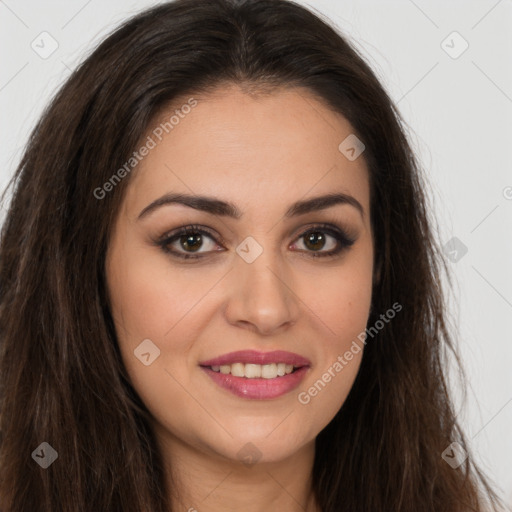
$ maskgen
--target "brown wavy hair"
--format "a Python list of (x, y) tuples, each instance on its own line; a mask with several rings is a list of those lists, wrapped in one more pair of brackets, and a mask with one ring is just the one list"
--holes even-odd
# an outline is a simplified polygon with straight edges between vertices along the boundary
[[(409, 144), (399, 112), (362, 56), (320, 15), (287, 0), (178, 0), (141, 12), (114, 31), (77, 68), (55, 96), (37, 124), (11, 182), (13, 193), (1, 235), (0, 258), (0, 507), (4, 512), (171, 511), (162, 462), (150, 425), (150, 413), (132, 387), (120, 356), (105, 285), (105, 257), (109, 237), (129, 176), (99, 201), (93, 194), (129, 158), (157, 114), (183, 94), (207, 92), (227, 84), (237, 84), (250, 93), (282, 87), (303, 86), (329, 108), (345, 116), (366, 146), (363, 156), (370, 172), (371, 216), (375, 247), (375, 274), (370, 325), (396, 301), (404, 308), (366, 347), (357, 378), (343, 408), (317, 437), (312, 486), (323, 512), (425, 512), (497, 510), (499, 501), (470, 456), (459, 469), (452, 469), (440, 455), (455, 440), (470, 452), (454, 413), (445, 374), (447, 357), (456, 354), (440, 282), (441, 271), (449, 274), (433, 230), (421, 171)], [(48, 442), (58, 453), (57, 461), (43, 470), (30, 455), (42, 442)]]

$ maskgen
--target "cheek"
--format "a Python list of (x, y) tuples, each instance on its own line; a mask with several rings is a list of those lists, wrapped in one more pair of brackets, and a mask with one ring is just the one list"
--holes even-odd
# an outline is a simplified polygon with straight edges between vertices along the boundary
[[(116, 329), (118, 343), (125, 366), (137, 390), (158, 389), (158, 381), (166, 378), (162, 373), (166, 367), (166, 363), (178, 352), (184, 350), (183, 343), (177, 338), (171, 347), (165, 346), (164, 339), (180, 326), (180, 321), (192, 307), (194, 290), (185, 294), (180, 294), (179, 290), (183, 285), (178, 278), (173, 280), (168, 275), (168, 266), (164, 265), (165, 258), (147, 251), (137, 250), (137, 244), (132, 244), (129, 251), (118, 241), (113, 246), (112, 253), (107, 265), (107, 279), (111, 302), (111, 309)], [(149, 352), (150, 356), (145, 360), (151, 364), (146, 366), (139, 356)], [(147, 347), (142, 353), (140, 347)], [(200, 294), (199, 285), (196, 291)]]
[(334, 272), (319, 272), (314, 278), (314, 293), (310, 292), (305, 296), (306, 284), (301, 296), (308, 297), (307, 302), (313, 312), (317, 313), (322, 334), (324, 352), (332, 357), (333, 354), (346, 349), (357, 336), (365, 330), (369, 315), (372, 297), (372, 273), (373, 267), (372, 252), (365, 247), (361, 247), (359, 251), (343, 264)]
[[(319, 292), (311, 302), (325, 326), (333, 335), (334, 339), (342, 339), (354, 335), (354, 330), (362, 327), (366, 323), (371, 302), (371, 279), (358, 279), (352, 274), (345, 279), (341, 279), (334, 283), (332, 279), (325, 282), (323, 292)], [(316, 286), (321, 287), (323, 282), (318, 281)]]
[[(159, 417), (163, 422), (167, 415), (170, 407), (182, 409), (187, 407), (187, 402), (190, 398), (179, 383), (186, 382), (188, 372), (186, 355), (191, 345), (190, 340), (194, 335), (190, 328), (194, 307), (205, 292), (205, 282), (191, 283), (184, 274), (169, 274), (169, 265), (165, 265), (165, 258), (142, 253), (114, 251), (111, 260), (117, 262), (109, 267), (108, 278), (112, 309), (121, 356), (132, 385), (143, 402), (155, 417)], [(182, 288), (185, 292), (179, 293)]]
[(163, 255), (145, 250), (133, 251), (122, 255), (114, 253), (112, 259), (117, 264), (111, 266), (109, 284), (112, 300), (112, 310), (121, 333), (126, 332), (126, 338), (135, 341), (147, 338), (162, 340), (188, 320), (188, 316), (200, 302), (208, 289), (214, 285), (216, 278), (203, 272), (200, 277), (191, 278), (190, 273), (173, 271), (171, 266)]
[(310, 374), (298, 391), (296, 396), (298, 407), (302, 409), (302, 414), (312, 419), (308, 426), (310, 436), (314, 436), (333, 419), (347, 398), (359, 370), (364, 350), (363, 336), (366, 328), (371, 300), (371, 287), (359, 282), (359, 286), (341, 286), (330, 290), (331, 300), (326, 300), (320, 309), (322, 322), (326, 326), (319, 337), (319, 346), (317, 352), (317, 364), (311, 370)]
[(318, 426), (326, 425), (335, 415), (343, 404), (351, 389), (358, 372), (364, 350), (364, 337), (370, 310), (372, 295), (372, 266), (371, 251), (351, 260), (353, 264), (342, 267), (337, 274), (336, 279), (320, 274), (315, 281), (317, 292), (307, 303), (318, 316), (317, 328), (320, 332), (317, 364), (304, 384), (298, 392), (297, 401), (303, 409), (303, 413), (315, 419), (311, 435)]

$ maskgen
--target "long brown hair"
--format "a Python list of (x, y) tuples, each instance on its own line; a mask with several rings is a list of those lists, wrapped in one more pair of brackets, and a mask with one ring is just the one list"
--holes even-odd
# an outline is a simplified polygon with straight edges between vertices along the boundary
[[(129, 159), (156, 114), (180, 96), (233, 83), (252, 91), (300, 85), (347, 119), (367, 147), (363, 155), (370, 171), (371, 219), (375, 236), (376, 272), (369, 325), (397, 301), (404, 308), (366, 347), (358, 375), (344, 406), (317, 438), (312, 484), (323, 512), (401, 512), (483, 511), (484, 498), (498, 504), (492, 491), (470, 457), (455, 470), (440, 455), (454, 440), (469, 452), (454, 414), (445, 377), (445, 356), (455, 353), (439, 277), (446, 267), (434, 234), (419, 166), (410, 148), (399, 113), (366, 62), (333, 27), (307, 9), (286, 0), (176, 0), (140, 13), (112, 33), (73, 73), (54, 98), (34, 130), (12, 182), (13, 196), (2, 231), (0, 254), (0, 508), (5, 512), (170, 511), (162, 461), (150, 426), (150, 414), (131, 385), (120, 356), (105, 287), (105, 256), (111, 228), (130, 178), (129, 174), (99, 200), (94, 193)], [(35, 462), (34, 450), (48, 449), (47, 442), (59, 456), (46, 470)]]

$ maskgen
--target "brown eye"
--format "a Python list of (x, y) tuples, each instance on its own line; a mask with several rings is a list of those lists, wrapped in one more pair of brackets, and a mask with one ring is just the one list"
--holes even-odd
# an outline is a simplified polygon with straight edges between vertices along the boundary
[(302, 234), (298, 240), (303, 240), (303, 244), (305, 248), (304, 252), (313, 257), (324, 257), (335, 256), (350, 247), (356, 241), (344, 232), (330, 225), (325, 225), (312, 228)]
[(304, 237), (306, 247), (312, 250), (316, 251), (320, 250), (324, 247), (326, 242), (326, 238), (324, 234), (320, 232), (316, 231), (312, 232)]
[[(169, 253), (180, 258), (189, 259), (199, 259), (209, 252), (218, 251), (215, 247), (219, 247), (213, 235), (202, 227), (196, 226), (187, 226), (167, 235), (161, 240), (157, 242), (164, 252)], [(205, 251), (200, 250), (206, 247)]]
[(202, 243), (202, 234), (188, 234), (180, 237), (179, 242), (182, 248), (186, 250), (190, 249), (193, 251), (197, 251), (201, 247)]

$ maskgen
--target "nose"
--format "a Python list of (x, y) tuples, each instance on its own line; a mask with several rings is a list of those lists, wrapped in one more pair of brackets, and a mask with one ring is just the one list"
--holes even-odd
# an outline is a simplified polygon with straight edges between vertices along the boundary
[(268, 251), (264, 251), (254, 262), (248, 263), (241, 258), (236, 259), (235, 268), (231, 275), (227, 305), (225, 311), (226, 318), (230, 324), (251, 330), (265, 336), (271, 335), (294, 325), (297, 321), (299, 313), (299, 299), (294, 291), (289, 272), (285, 272), (285, 267), (276, 260)]

